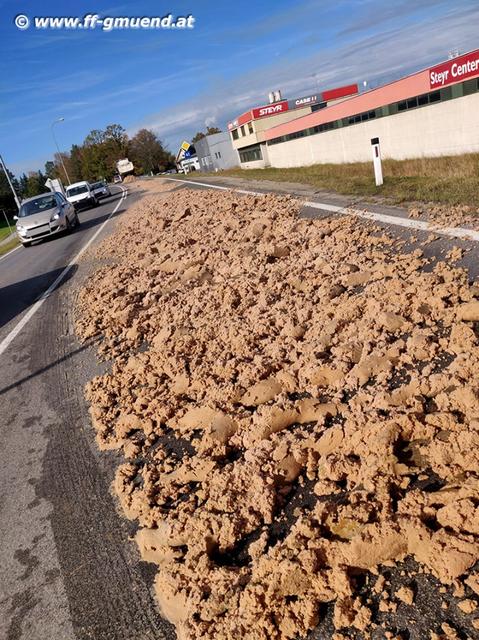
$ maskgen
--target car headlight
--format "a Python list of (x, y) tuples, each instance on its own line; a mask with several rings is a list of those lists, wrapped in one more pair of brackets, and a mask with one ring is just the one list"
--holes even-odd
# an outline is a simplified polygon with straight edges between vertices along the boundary
[(60, 218), (60, 214), (58, 212), (54, 214), (53, 214), (50, 220), (50, 222), (52, 222), (59, 219)]

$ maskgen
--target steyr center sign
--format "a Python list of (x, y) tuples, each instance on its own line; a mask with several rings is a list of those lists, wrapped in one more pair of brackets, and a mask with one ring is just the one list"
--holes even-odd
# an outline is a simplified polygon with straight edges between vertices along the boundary
[(454, 58), (434, 67), (429, 70), (430, 89), (436, 89), (457, 82), (464, 80), (479, 74), (479, 54), (476, 52)]

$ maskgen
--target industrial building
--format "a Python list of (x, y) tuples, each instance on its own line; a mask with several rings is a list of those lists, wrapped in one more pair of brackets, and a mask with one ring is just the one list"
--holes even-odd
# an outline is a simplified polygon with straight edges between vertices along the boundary
[(233, 146), (238, 152), (241, 168), (262, 168), (270, 165), (266, 140), (266, 132), (274, 126), (289, 122), (302, 116), (319, 111), (332, 104), (336, 104), (350, 96), (358, 93), (357, 83), (323, 92), (301, 97), (291, 100), (282, 100), (279, 90), (270, 94), (270, 103), (247, 111), (228, 124), (228, 129), (230, 133)]
[[(241, 167), (294, 167), (322, 163), (339, 163), (371, 160), (371, 139), (379, 138), (383, 158), (401, 159), (428, 156), (452, 155), (479, 151), (479, 50), (475, 50), (383, 86), (347, 97), (316, 109), (314, 105), (286, 112), (282, 121), (270, 119), (260, 121), (263, 126), (258, 136), (258, 122), (236, 122), (244, 128), (252, 126), (255, 139), (249, 134), (244, 136), (243, 140), (253, 146), (249, 155), (247, 145), (239, 145), (238, 127), (231, 127), (232, 143), (239, 150)], [(258, 110), (254, 109), (248, 113), (254, 115)]]
[(200, 139), (195, 142), (195, 148), (199, 163), (199, 170), (207, 172), (218, 171), (228, 169), (239, 165), (238, 155), (232, 144), (231, 138), (228, 132), (219, 132), (221, 133), (211, 134)]

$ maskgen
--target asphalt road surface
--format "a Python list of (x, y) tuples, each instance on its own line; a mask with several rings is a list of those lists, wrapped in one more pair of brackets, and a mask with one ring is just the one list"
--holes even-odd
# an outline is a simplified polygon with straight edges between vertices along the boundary
[[(140, 562), (135, 545), (127, 540), (134, 532), (134, 525), (117, 513), (110, 487), (117, 461), (114, 454), (99, 453), (96, 448), (83, 393), (85, 383), (103, 369), (96, 362), (94, 346), (78, 344), (73, 333), (72, 301), (76, 287), (89, 275), (90, 261), (76, 261), (79, 252), (93, 239), (93, 245), (113, 230), (116, 218), (141, 195), (141, 186), (126, 197), (119, 189), (99, 207), (80, 214), (81, 226), (72, 233), (25, 249), (20, 248), (0, 260), (0, 405), (1, 409), (0, 486), (0, 638), (7, 640), (172, 640), (176, 637), (171, 626), (160, 619), (151, 590), (154, 567)], [(433, 258), (441, 258), (454, 244), (467, 249), (463, 262), (474, 279), (478, 273), (477, 243), (442, 238), (423, 249)], [(422, 628), (430, 628), (440, 611), (428, 586), (424, 603), (417, 612)], [(387, 230), (404, 238), (408, 249), (414, 247), (426, 235), (401, 228), (390, 225)], [(40, 305), (37, 301), (61, 274), (65, 274), (58, 285)], [(330, 637), (330, 630), (325, 627), (309, 636), (316, 639)], [(316, 209), (304, 209), (303, 216), (329, 215)]]
[(118, 514), (110, 489), (114, 466), (113, 456), (99, 455), (96, 450), (83, 397), (83, 386), (95, 372), (94, 350), (78, 344), (73, 335), (71, 301), (72, 286), (84, 276), (81, 265), (74, 264), (57, 287), (11, 341), (12, 332), (30, 312), (38, 297), (48, 289), (116, 208), (115, 217), (107, 223), (95, 239), (95, 243), (113, 228), (114, 221), (138, 196), (138, 192), (125, 198), (117, 187), (113, 196), (94, 209), (80, 213), (81, 226), (71, 234), (17, 250), (0, 260), (0, 351), (0, 404), (1, 410), (0, 489), (0, 638), (7, 640), (133, 639), (138, 640), (172, 638), (171, 627), (160, 620), (151, 592), (152, 573), (149, 566), (139, 561), (135, 546), (128, 541), (132, 526)]

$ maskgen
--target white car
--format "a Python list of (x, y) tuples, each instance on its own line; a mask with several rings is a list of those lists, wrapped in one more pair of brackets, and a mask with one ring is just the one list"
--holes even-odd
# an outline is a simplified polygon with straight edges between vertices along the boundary
[(98, 199), (92, 189), (90, 184), (86, 181), (81, 181), (68, 186), (66, 189), (66, 197), (69, 202), (74, 205), (75, 209), (77, 210), (84, 207), (95, 207), (98, 203)]

